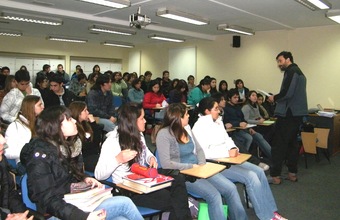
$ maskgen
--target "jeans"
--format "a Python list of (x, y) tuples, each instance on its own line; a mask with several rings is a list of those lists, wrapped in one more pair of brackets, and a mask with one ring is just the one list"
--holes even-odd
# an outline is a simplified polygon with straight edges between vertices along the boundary
[(95, 210), (95, 211), (103, 209), (105, 209), (107, 214), (106, 219), (114, 219), (118, 220), (122, 219), (141, 220), (143, 220), (143, 218), (134, 204), (128, 197), (122, 196), (116, 196), (109, 198), (102, 202)]
[(110, 132), (110, 131), (114, 130), (114, 129), (116, 126), (117, 125), (108, 119), (103, 118), (99, 118), (99, 122), (97, 123), (102, 124), (104, 125), (104, 129), (106, 132)]
[(252, 135), (245, 131), (241, 130), (242, 131), (238, 131), (235, 135), (235, 139), (236, 138), (239, 140), (244, 140), (242, 141), (246, 144), (244, 146), (249, 150), (251, 142), (254, 141), (260, 148), (265, 155), (270, 159), (271, 159), (271, 147), (269, 144), (260, 133), (256, 132), (256, 133)]
[(190, 182), (186, 182), (187, 189), (188, 191), (200, 196), (207, 202), (208, 206), (208, 210), (210, 219), (215, 220), (221, 220), (225, 219), (223, 210), (221, 194), (227, 203), (229, 212), (228, 211), (228, 215), (231, 220), (241, 220), (248, 219), (246, 213), (242, 204), (235, 184), (223, 176), (222, 174), (218, 173), (213, 176), (206, 179), (199, 179), (192, 183)]
[(230, 168), (223, 171), (221, 173), (223, 176), (234, 182), (239, 182), (245, 184), (248, 195), (253, 206), (256, 214), (259, 219), (270, 219), (274, 217), (274, 213), (277, 209), (276, 203), (269, 185), (265, 174), (263, 170), (257, 166), (248, 162), (246, 162), (240, 165), (232, 165)]

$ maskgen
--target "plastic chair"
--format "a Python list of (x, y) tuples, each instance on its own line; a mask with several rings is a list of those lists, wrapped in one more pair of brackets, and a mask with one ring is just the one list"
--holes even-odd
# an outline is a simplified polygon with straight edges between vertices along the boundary
[(37, 209), (36, 204), (31, 201), (28, 196), (27, 178), (27, 174), (24, 174), (23, 178), (22, 176), (21, 185), (22, 197), (23, 201), (27, 207), (31, 209), (36, 211)]

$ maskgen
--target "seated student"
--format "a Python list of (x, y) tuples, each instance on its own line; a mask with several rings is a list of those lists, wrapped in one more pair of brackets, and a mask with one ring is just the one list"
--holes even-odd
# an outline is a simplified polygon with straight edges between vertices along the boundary
[(226, 101), (228, 98), (228, 85), (227, 81), (223, 80), (221, 80), (219, 84), (219, 89), (218, 91), (223, 94), (223, 95)]
[(64, 106), (69, 107), (70, 103), (79, 99), (76, 95), (65, 88), (63, 82), (63, 77), (59, 74), (54, 74), (49, 78), (50, 86), (50, 91), (49, 91), (43, 96), (45, 107), (48, 108), (52, 106)]
[(44, 106), (40, 97), (39, 96), (31, 95), (32, 96), (27, 96), (23, 99), (20, 111), (16, 120), (10, 124), (6, 130), (5, 138), (7, 139), (8, 148), (5, 153), (6, 157), (10, 159), (15, 159), (17, 164), (17, 170), (20, 175), (23, 175), (25, 172), (25, 170), (20, 163), (20, 153), (23, 146), (31, 140), (32, 136), (34, 136), (35, 132), (34, 128), (35, 124), (36, 118), (43, 110)]
[(17, 87), (15, 79), (15, 76), (13, 75), (8, 75), (5, 80), (4, 88), (0, 90), (0, 106), (4, 97), (12, 88), (16, 88)]
[(210, 85), (210, 91), (209, 91), (211, 95), (212, 95), (218, 92), (217, 89), (217, 83), (216, 78), (212, 77), (209, 79), (211, 80)]
[(34, 87), (40, 91), (38, 92), (40, 92), (43, 99), (43, 100), (46, 99), (45, 97), (48, 93), (50, 89), (49, 88), (49, 83), (48, 79), (46, 75), (40, 75), (38, 76), (37, 76), (35, 85)]
[[(150, 83), (150, 91), (148, 92), (144, 95), (143, 104), (143, 108), (146, 109), (146, 114), (149, 118), (152, 114), (153, 116), (154, 111), (150, 109), (158, 107), (162, 107), (163, 101), (166, 101), (166, 97), (163, 94), (160, 89), (160, 81), (156, 79), (157, 80), (152, 80)], [(156, 112), (154, 117), (161, 120), (164, 116), (164, 111), (160, 110), (162, 111)]]
[(141, 80), (137, 78), (133, 80), (131, 86), (132, 84), (132, 88), (128, 90), (128, 97), (130, 102), (134, 102), (140, 104), (143, 102), (144, 96), (144, 92), (141, 88)]
[(82, 211), (75, 206), (65, 202), (63, 198), (65, 194), (70, 193), (70, 189), (72, 184), (82, 181), (89, 185), (96, 186), (102, 186), (96, 179), (87, 176), (83, 173), (81, 164), (74, 160), (81, 157), (81, 147), (74, 148), (68, 144), (77, 133), (76, 121), (72, 118), (69, 110), (63, 106), (56, 106), (52, 108), (48, 108), (41, 113), (36, 122), (36, 131), (37, 137), (33, 139), (22, 149), (20, 158), (22, 163), (26, 168), (29, 197), (32, 201), (37, 204), (38, 210), (42, 213), (47, 213), (60, 219), (80, 219), (112, 219), (122, 217), (141, 220), (143, 219), (138, 210), (129, 198), (121, 196), (117, 196), (111, 197), (105, 200), (91, 213)]
[[(0, 219), (13, 220), (11, 219), (23, 220), (27, 219), (28, 212), (27, 208), (23, 202), (21, 197), (18, 192), (15, 188), (15, 184), (14, 179), (12, 175), (9, 171), (9, 167), (10, 167), (6, 158), (3, 154), (5, 150), (6, 145), (6, 141), (0, 133), (0, 185), (1, 189), (0, 198)], [(33, 216), (28, 219), (33, 220)], [(16, 214), (9, 214), (11, 213), (18, 213)]]
[(113, 72), (111, 75), (112, 79), (111, 77), (112, 82), (111, 89), (113, 96), (117, 96), (121, 98), (123, 102), (126, 100), (127, 93), (125, 92), (127, 88), (127, 84), (126, 83), (122, 78), (122, 73), (118, 71), (119, 72)]
[[(224, 109), (226, 106), (226, 100), (223, 94), (219, 92), (212, 95), (212, 97), (218, 104), (219, 109), (221, 118), (223, 119), (224, 115)], [(235, 143), (238, 148), (240, 153), (245, 153), (249, 154), (248, 150), (247, 148), (242, 145), (244, 145), (242, 141), (240, 141), (236, 138), (233, 138), (233, 134), (235, 134), (235, 131), (234, 131), (232, 132), (231, 133), (231, 137)], [(251, 156), (248, 160), (248, 162), (258, 165), (265, 168), (264, 170), (268, 170), (269, 168), (269, 166), (261, 162), (260, 159), (254, 156)], [(199, 112), (197, 108), (196, 114), (199, 114)], [(232, 125), (228, 126), (231, 127), (231, 126)], [(197, 118), (198, 120), (198, 117)]]
[(115, 113), (115, 108), (113, 104), (113, 96), (111, 90), (111, 77), (107, 74), (101, 74), (97, 79), (95, 85), (91, 89), (87, 96), (86, 101), (88, 107), (88, 111), (96, 117), (99, 117), (99, 124), (104, 124), (104, 130), (108, 132), (113, 130), (116, 125), (116, 117), (114, 117)]
[[(114, 131), (110, 132), (107, 136), (107, 138), (103, 145), (98, 163), (95, 170), (95, 177), (100, 180), (104, 180), (111, 176), (112, 176), (114, 183), (122, 183), (122, 177), (129, 174), (130, 166), (134, 163), (138, 163), (143, 166), (157, 168), (158, 164), (156, 158), (150, 151), (146, 145), (144, 137), (142, 133), (145, 129), (144, 111), (141, 106), (135, 103), (128, 103), (121, 106), (119, 110), (118, 124)], [(167, 189), (163, 189), (147, 194), (133, 194), (131, 198), (136, 205), (166, 211), (170, 211), (170, 219), (191, 219), (190, 212), (188, 206), (188, 201), (186, 188), (184, 182), (184, 175), (175, 175), (171, 187)]]
[[(257, 104), (257, 99), (258, 95), (256, 91), (253, 90), (249, 92), (247, 96), (247, 100), (244, 106), (242, 107), (242, 111), (244, 115), (244, 119), (250, 124), (260, 124), (264, 122), (265, 120), (260, 114), (260, 105)], [(266, 141), (269, 143), (271, 142), (274, 132), (274, 126), (258, 126), (253, 129), (263, 135)]]
[(264, 122), (266, 120), (260, 115), (259, 108), (259, 107), (257, 103), (257, 92), (253, 90), (250, 90), (246, 96), (246, 101), (241, 110), (242, 110), (244, 117), (247, 123), (252, 124), (260, 124)]
[(35, 95), (41, 97), (41, 95), (39, 91), (31, 86), (30, 83), (30, 76), (28, 71), (22, 70), (18, 70), (15, 74), (15, 79), (17, 83), (17, 88), (13, 88), (9, 93), (7, 93), (3, 100), (1, 104), (0, 111), (0, 115), (3, 120), (9, 123), (13, 122), (17, 117), (17, 115), (20, 109), (22, 101), (26, 95)]
[(146, 109), (151, 109), (156, 107), (160, 107), (162, 106), (162, 102), (166, 100), (165, 96), (164, 96), (160, 90), (160, 84), (158, 80), (152, 80), (150, 84), (150, 91), (148, 92), (144, 95), (143, 104), (143, 108)]
[(168, 100), (169, 104), (172, 103), (187, 103), (188, 86), (185, 80), (179, 80), (175, 88), (169, 92), (169, 96)]
[(100, 74), (97, 72), (96, 73), (92, 73), (88, 78), (88, 81), (86, 85), (86, 93), (87, 95), (90, 91), (92, 87), (95, 83), (97, 79)]
[(80, 138), (82, 145), (82, 152), (85, 170), (88, 171), (94, 172), (95, 167), (98, 161), (100, 152), (101, 136), (101, 131), (94, 118), (93, 115), (89, 114), (87, 107), (85, 102), (79, 101), (75, 101), (70, 104), (69, 108), (71, 112), (72, 116), (77, 122), (76, 122), (78, 133), (78, 137)]
[(210, 97), (210, 92), (209, 94), (211, 78), (205, 78), (201, 80), (198, 86), (191, 90), (191, 91), (188, 96), (188, 104), (193, 106), (196, 107), (200, 100), (206, 97)]
[[(229, 91), (229, 100), (224, 110), (224, 115), (223, 122), (227, 128), (236, 127), (241, 127), (245, 128), (248, 124), (244, 118), (244, 116), (240, 106), (238, 105), (239, 95), (238, 90), (233, 89)], [(245, 141), (245, 147), (249, 150), (251, 144), (254, 140), (259, 147), (267, 158), (271, 159), (271, 147), (269, 144), (260, 133), (256, 132), (252, 127), (248, 129), (240, 129), (234, 134), (235, 138), (239, 138)]]
[[(173, 103), (167, 108), (162, 127), (157, 135), (156, 142), (159, 155), (160, 163), (164, 169), (176, 169), (183, 170), (199, 166), (206, 163), (206, 159), (203, 151), (200, 145), (196, 143), (196, 142), (192, 135), (190, 127), (188, 124), (189, 116), (185, 105), (181, 103)], [(194, 182), (187, 181), (186, 185), (189, 191), (201, 196), (208, 204), (208, 210), (210, 219), (225, 219), (223, 211), (223, 205), (221, 196), (227, 201), (230, 220), (231, 219), (247, 219), (247, 217), (236, 188), (235, 184), (230, 181), (218, 173), (206, 179), (198, 179)]]
[(238, 79), (236, 80), (235, 81), (235, 89), (237, 89), (239, 95), (238, 102), (239, 105), (243, 105), (244, 102), (245, 104), (247, 93), (248, 95), (249, 90), (248, 88), (244, 86), (244, 83), (242, 79)]
[(270, 117), (267, 111), (263, 105), (262, 106), (264, 99), (264, 97), (260, 94), (258, 92), (257, 97), (257, 103), (259, 107), (259, 111), (261, 116), (262, 117), (267, 120), (267, 119), (271, 118)]
[(86, 88), (87, 78), (86, 74), (82, 73), (80, 73), (77, 78), (78, 79), (72, 79), (69, 84), (68, 90), (72, 92), (77, 96), (84, 97), (82, 96), (86, 96)]
[[(197, 143), (201, 146), (207, 159), (211, 159), (225, 157), (229, 157), (230, 152), (233, 148), (237, 149), (237, 147), (229, 136), (224, 127), (219, 115), (220, 111), (219, 110), (218, 103), (212, 98), (208, 97), (201, 100), (198, 107), (200, 115), (192, 130)], [(233, 165), (228, 169), (223, 170), (220, 174), (234, 182), (239, 182), (245, 184), (251, 202), (256, 214), (259, 219), (285, 219), (277, 213), (277, 207), (265, 174), (262, 169), (248, 162), (244, 162), (243, 164), (237, 165)]]

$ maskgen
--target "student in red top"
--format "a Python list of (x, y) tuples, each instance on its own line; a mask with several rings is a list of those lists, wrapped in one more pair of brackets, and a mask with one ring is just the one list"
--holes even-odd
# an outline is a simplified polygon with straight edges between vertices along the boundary
[(151, 109), (157, 107), (161, 107), (164, 100), (166, 100), (165, 96), (164, 96), (160, 90), (160, 84), (158, 80), (152, 80), (150, 86), (150, 91), (148, 92), (144, 95), (143, 104), (143, 108), (146, 109)]

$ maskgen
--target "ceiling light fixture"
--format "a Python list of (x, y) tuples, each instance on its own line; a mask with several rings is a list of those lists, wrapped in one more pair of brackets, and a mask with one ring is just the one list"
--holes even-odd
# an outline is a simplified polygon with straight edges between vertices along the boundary
[(87, 41), (88, 40), (79, 39), (64, 37), (54, 37), (50, 36), (46, 39), (56, 41), (68, 42), (79, 43), (86, 43)]
[(0, 30), (0, 36), (6, 36), (15, 37), (19, 37), (23, 35), (22, 33), (14, 31)]
[(316, 11), (314, 10), (325, 9), (331, 9), (332, 5), (326, 0), (294, 0), (297, 2), (303, 5), (311, 10)]
[(340, 24), (340, 10), (331, 10), (326, 13), (326, 17)]
[(255, 34), (253, 30), (248, 28), (240, 27), (240, 26), (224, 24), (219, 24), (221, 25), (218, 25), (217, 29), (219, 30), (230, 31), (230, 32), (242, 34), (247, 35), (253, 35)]
[(109, 27), (96, 25), (94, 25), (90, 27), (89, 30), (99, 32), (109, 33), (112, 34), (125, 35), (129, 36), (130, 35), (134, 35), (137, 33), (134, 31), (121, 29)]
[(134, 48), (134, 45), (120, 42), (104, 42), (101, 44), (108, 46), (122, 47), (125, 48)]
[(26, 22), (40, 24), (51, 25), (53, 26), (62, 25), (62, 21), (63, 20), (46, 17), (34, 15), (21, 13), (15, 12), (1, 12), (0, 14), (0, 18), (6, 19), (9, 20)]
[(159, 9), (156, 14), (158, 16), (159, 16), (175, 20), (192, 24), (199, 25), (205, 25), (209, 24), (209, 20), (206, 19), (196, 15), (190, 14), (183, 12), (173, 10), (163, 9)]
[(166, 41), (174, 42), (179, 43), (186, 41), (183, 39), (179, 39), (163, 36), (157, 35), (155, 34), (151, 34), (153, 35), (149, 35), (148, 38), (159, 40)]
[(94, 4), (101, 5), (114, 8), (121, 8), (130, 7), (131, 4), (130, 1), (126, 0), (79, 0), (81, 1), (90, 3)]

